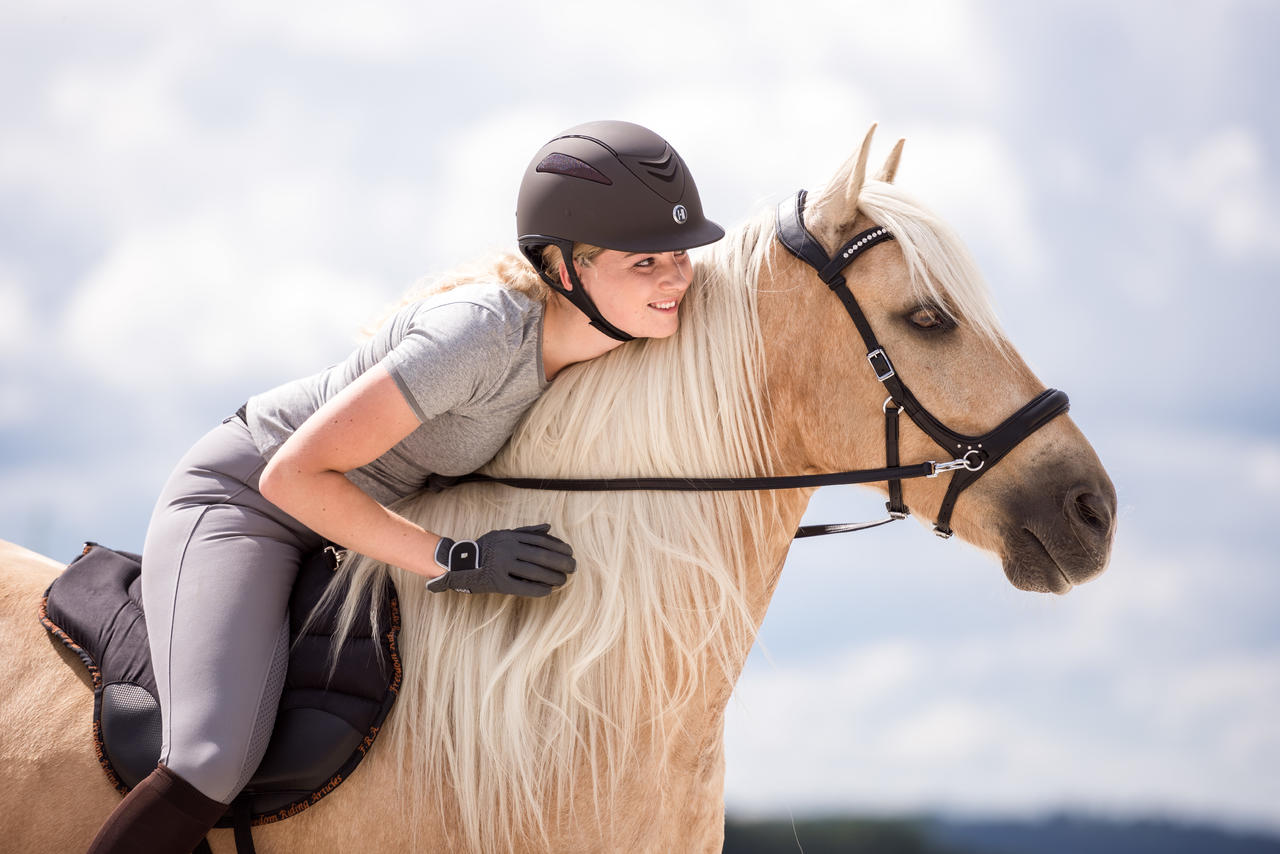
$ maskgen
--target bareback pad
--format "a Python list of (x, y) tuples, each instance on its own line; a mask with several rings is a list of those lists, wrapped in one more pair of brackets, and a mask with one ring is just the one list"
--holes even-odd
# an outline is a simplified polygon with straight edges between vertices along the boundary
[[(333, 548), (308, 557), (297, 575), (289, 604), (291, 647), (285, 683), (270, 743), (256, 772), (216, 826), (223, 827), (267, 824), (282, 820), (319, 801), (346, 779), (367, 753), (397, 697), (402, 674), (396, 643), (400, 624), (398, 603), (390, 578), (377, 590), (379, 635), (375, 637), (369, 615), (372, 591), (362, 601), (349, 637), (336, 654), (337, 666), (330, 675), (330, 659), (340, 597), (308, 620), (329, 583), (337, 562)], [(87, 543), (83, 553), (49, 585), (39, 615), (46, 628), (81, 658), (92, 677), (94, 694), (93, 737), (99, 761), (112, 784), (124, 794), (155, 769), (161, 751), (161, 716), (141, 601), (139, 556)]]

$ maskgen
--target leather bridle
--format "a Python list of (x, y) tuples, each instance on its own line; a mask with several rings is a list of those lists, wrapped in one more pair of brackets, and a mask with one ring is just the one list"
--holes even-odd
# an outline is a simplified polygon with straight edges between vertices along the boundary
[[(894, 237), (885, 227), (873, 227), (854, 236), (829, 257), (803, 223), (805, 190), (779, 205), (776, 229), (778, 240), (791, 253), (814, 269), (822, 281), (838, 296), (865, 343), (869, 365), (888, 393), (884, 406), (887, 467), (810, 475), (745, 477), (629, 478), (512, 478), (473, 473), (456, 477), (431, 474), (425, 488), (435, 491), (465, 482), (494, 482), (518, 488), (563, 491), (733, 491), (799, 488), (886, 481), (889, 485), (888, 518), (871, 522), (800, 526), (796, 538), (853, 531), (874, 527), (907, 517), (910, 513), (903, 500), (901, 479), (932, 476), (951, 471), (953, 475), (934, 524), (935, 533), (944, 538), (951, 537), (950, 519), (959, 494), (994, 466), (1019, 443), (1069, 408), (1068, 396), (1059, 390), (1048, 388), (991, 431), (975, 436), (953, 431), (932, 415), (918, 400), (901, 379), (845, 281), (843, 271), (865, 251)], [(905, 412), (911, 420), (954, 458), (944, 462), (929, 461), (906, 466), (899, 464), (899, 412)]]
[[(954, 473), (934, 524), (935, 533), (945, 538), (952, 536), (950, 517), (960, 493), (979, 479), (1019, 443), (1069, 408), (1068, 396), (1060, 390), (1046, 389), (991, 431), (977, 436), (959, 433), (947, 427), (922, 405), (898, 374), (884, 349), (878, 342), (870, 324), (847, 285), (842, 272), (866, 250), (894, 237), (885, 227), (872, 227), (852, 237), (830, 258), (802, 221), (807, 192), (801, 190), (791, 199), (780, 204), (777, 217), (777, 237), (786, 249), (817, 271), (819, 278), (838, 296), (863, 339), (870, 366), (889, 394), (885, 402), (887, 464), (898, 465), (898, 415), (903, 411), (924, 432), (957, 459), (946, 465)], [(900, 518), (910, 514), (903, 502), (900, 478), (889, 479), (890, 501), (886, 504), (891, 518)]]

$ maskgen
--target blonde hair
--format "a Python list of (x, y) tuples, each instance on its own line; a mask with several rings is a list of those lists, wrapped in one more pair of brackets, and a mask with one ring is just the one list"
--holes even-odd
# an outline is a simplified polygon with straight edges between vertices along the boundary
[[(411, 495), (392, 508), (420, 526), (458, 538), (543, 521), (573, 546), (579, 569), (565, 586), (547, 599), (429, 594), (420, 577), (357, 555), (341, 571), (354, 582), (344, 610), (344, 625), (351, 625), (358, 591), (390, 574), (397, 583), (402, 613), (403, 687), (379, 749), (395, 751), (408, 827), (417, 829), (431, 816), (456, 829), (456, 838), (429, 843), (449, 850), (500, 852), (548, 834), (549, 805), (571, 806), (577, 785), (594, 794), (597, 820), (608, 820), (611, 795), (632, 770), (632, 760), (662, 742), (673, 719), (711, 671), (732, 677), (753, 636), (755, 623), (744, 596), (750, 573), (763, 573), (764, 562), (744, 532), (766, 530), (777, 510), (774, 493), (567, 493), (530, 491), (470, 483), (441, 494)], [(758, 237), (771, 225), (763, 220), (714, 246), (683, 302), (680, 333), (670, 338), (638, 340), (565, 370), (526, 415), (507, 445), (483, 471), (518, 476), (741, 475), (767, 473), (772, 455), (763, 417), (762, 344), (755, 304), (755, 277), (771, 243)], [(610, 442), (578, 441), (584, 436), (611, 436)]]
[[(478, 283), (497, 283), (545, 304), (551, 294), (551, 289), (538, 272), (522, 254), (502, 252), (484, 261), (459, 267), (437, 277), (420, 280), (407, 291), (395, 308), (455, 289), (461, 286)], [(548, 276), (558, 280), (563, 254), (557, 246), (549, 245), (542, 250), (543, 269)], [(589, 266), (605, 249), (585, 243), (574, 243), (572, 257), (581, 266)]]
[(876, 224), (887, 228), (892, 232), (905, 260), (915, 294), (921, 301), (947, 307), (983, 338), (991, 342), (1007, 357), (1013, 352), (995, 312), (984, 279), (975, 262), (959, 237), (947, 223), (895, 184), (868, 180), (862, 188), (858, 200), (858, 208)]
[[(563, 260), (563, 254), (559, 247), (554, 245), (547, 245), (542, 252), (543, 269), (554, 278), (559, 278), (559, 273)], [(575, 262), (582, 266), (589, 266), (603, 252), (604, 248), (585, 243), (573, 243), (572, 256)]]

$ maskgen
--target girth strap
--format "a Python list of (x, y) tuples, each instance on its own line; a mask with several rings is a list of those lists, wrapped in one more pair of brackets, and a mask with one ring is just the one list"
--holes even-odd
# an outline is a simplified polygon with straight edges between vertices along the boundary
[(245, 800), (236, 800), (232, 805), (234, 820), (234, 839), (236, 846), (237, 854), (257, 854), (253, 841), (251, 827), (252, 814), (249, 802)]

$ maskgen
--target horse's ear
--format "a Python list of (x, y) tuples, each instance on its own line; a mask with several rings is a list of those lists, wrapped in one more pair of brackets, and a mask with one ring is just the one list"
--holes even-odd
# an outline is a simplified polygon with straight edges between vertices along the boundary
[(856, 208), (857, 200), (865, 181), (866, 167), (872, 138), (878, 125), (872, 123), (859, 149), (844, 163), (824, 189), (821, 195), (811, 208), (824, 213), (823, 219), (833, 223), (840, 223), (852, 219)]
[(873, 137), (878, 125), (874, 122), (868, 130), (858, 152), (854, 171), (846, 185), (845, 196), (845, 202), (850, 210), (856, 208), (857, 199), (865, 182), (867, 163)]
[(876, 176), (876, 180), (886, 183), (892, 183), (896, 174), (900, 161), (905, 139), (899, 139), (880, 171)]

